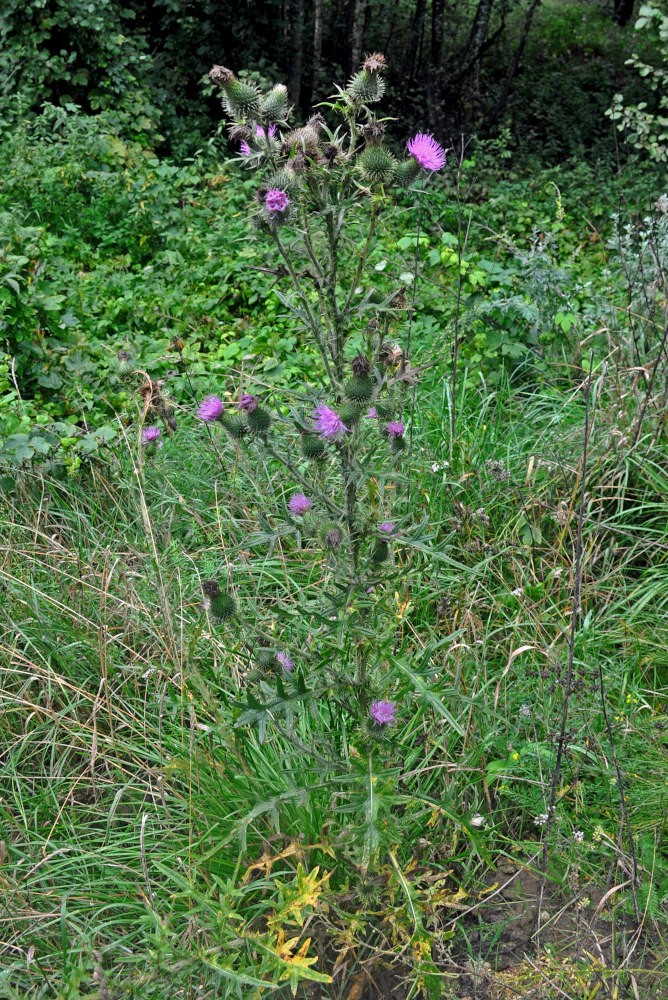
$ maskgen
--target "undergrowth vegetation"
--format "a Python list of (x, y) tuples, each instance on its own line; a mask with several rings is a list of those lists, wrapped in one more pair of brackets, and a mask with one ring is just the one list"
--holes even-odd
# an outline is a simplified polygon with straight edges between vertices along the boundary
[[(221, 139), (178, 165), (123, 137), (113, 116), (51, 106), (13, 132), (2, 146), (0, 294), (0, 519), (0, 750), (0, 997), (26, 997), (392, 996), (660, 997), (664, 989), (668, 859), (665, 846), (668, 493), (666, 426), (668, 205), (656, 171), (637, 160), (620, 170), (585, 162), (528, 173), (509, 163), (503, 138), (452, 149), (443, 175), (413, 183), (391, 141), (386, 151), (351, 83), (328, 110), (341, 112), (350, 142), (314, 123), (315, 137), (288, 133), (281, 105), (282, 149), (248, 91), (236, 128), (251, 157), (225, 160)], [(331, 219), (341, 219), (343, 250), (336, 250)]]

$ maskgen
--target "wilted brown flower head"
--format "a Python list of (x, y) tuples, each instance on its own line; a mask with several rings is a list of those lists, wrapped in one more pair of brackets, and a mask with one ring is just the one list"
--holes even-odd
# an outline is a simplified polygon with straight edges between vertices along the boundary
[(216, 597), (220, 592), (220, 588), (217, 582), (211, 579), (206, 579), (202, 581), (201, 586), (202, 592), (209, 597)]
[(334, 143), (324, 143), (322, 147), (322, 160), (330, 167), (341, 153), (341, 147)]
[(269, 189), (266, 186), (262, 185), (256, 189), (254, 197), (257, 202), (264, 205), (265, 199)]
[(235, 123), (229, 126), (227, 130), (229, 138), (234, 141), (248, 141), (252, 135), (251, 130), (245, 125)]
[(131, 355), (127, 350), (122, 349), (117, 353), (117, 358), (119, 362), (127, 362), (131, 360)]
[(225, 67), (215, 64), (209, 72), (209, 77), (213, 82), (223, 86), (232, 82), (236, 78), (233, 72)]
[(297, 149), (293, 156), (290, 159), (287, 166), (296, 173), (300, 173), (306, 170), (311, 162), (303, 151), (304, 150)]
[(380, 328), (380, 324), (379, 319), (375, 318), (368, 321), (367, 328), (370, 331), (378, 331)]
[(390, 304), (392, 308), (399, 309), (404, 309), (407, 305), (406, 288), (402, 286), (393, 297)]
[(371, 365), (366, 356), (360, 354), (351, 360), (351, 367), (353, 374), (358, 377), (367, 377), (371, 372)]
[(309, 118), (305, 127), (313, 129), (317, 134), (326, 123), (324, 117), (320, 113), (316, 113)]
[(328, 549), (336, 550), (341, 547), (342, 537), (341, 531), (337, 528), (332, 528), (326, 533), (324, 540), (324, 547)]
[(385, 124), (377, 120), (373, 119), (363, 126), (364, 137), (367, 145), (377, 145), (382, 142), (385, 131)]
[(378, 357), (381, 362), (387, 366), (390, 367), (398, 363), (401, 359), (403, 353), (399, 345), (395, 344), (394, 345), (388, 342), (384, 342), (379, 349)]
[(371, 53), (373, 54), (367, 55), (362, 65), (362, 70), (371, 73), (376, 73), (381, 71), (387, 69), (387, 63), (384, 55), (377, 53)]

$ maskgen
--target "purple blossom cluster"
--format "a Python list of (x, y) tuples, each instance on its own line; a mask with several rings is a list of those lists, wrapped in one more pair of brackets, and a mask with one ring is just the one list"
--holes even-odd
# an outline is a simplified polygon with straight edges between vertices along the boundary
[(388, 700), (374, 700), (372, 703), (370, 713), (374, 722), (380, 726), (384, 725), (388, 725), (396, 721), (396, 703)]
[(163, 442), (158, 440), (161, 434), (161, 429), (154, 426), (150, 426), (142, 428), (142, 442), (145, 446), (157, 442), (157, 447), (161, 449)]
[(401, 421), (392, 421), (387, 423), (385, 428), (386, 432), (390, 438), (397, 438), (403, 436), (405, 432), (405, 427)]
[(197, 413), (199, 419), (207, 422), (219, 420), (223, 413), (223, 403), (220, 398), (213, 394), (205, 397), (200, 406)]
[(407, 147), (409, 152), (423, 169), (427, 171), (434, 171), (439, 170), (445, 165), (446, 157), (445, 151), (433, 137), (424, 133), (419, 133), (407, 142)]
[(256, 396), (252, 394), (246, 393), (242, 395), (238, 405), (238, 410), (250, 413), (254, 412), (257, 408), (258, 404), (258, 400)]
[(285, 670), (288, 672), (292, 672), (294, 666), (293, 662), (288, 653), (284, 652), (279, 652), (276, 656), (277, 660), (283, 668)]
[(342, 436), (350, 430), (343, 422), (338, 414), (328, 406), (323, 404), (317, 407), (314, 412), (314, 426), (320, 437), (324, 439), (336, 440)]
[(270, 212), (274, 212), (281, 213), (285, 211), (289, 205), (290, 201), (286, 192), (279, 188), (273, 188), (268, 190), (265, 199), (265, 205)]
[(302, 515), (311, 508), (312, 502), (303, 492), (298, 492), (293, 494), (288, 503), (288, 508), (293, 515)]

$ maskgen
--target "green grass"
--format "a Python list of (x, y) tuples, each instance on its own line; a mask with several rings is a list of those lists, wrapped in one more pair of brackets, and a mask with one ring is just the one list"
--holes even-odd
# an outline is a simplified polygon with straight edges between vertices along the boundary
[[(101, 968), (111, 995), (149, 997), (254, 994), (256, 990), (290, 991), (290, 961), (309, 937), (310, 969), (336, 978), (321, 995), (346, 998), (360, 971), (395, 957), (412, 984), (447, 995), (448, 949), (463, 949), (467, 923), (449, 939), (455, 893), (469, 906), (498, 860), (535, 858), (560, 713), (572, 598), (572, 555), (585, 407), (578, 393), (491, 388), (472, 377), (460, 381), (452, 462), (447, 465), (451, 402), (444, 379), (420, 389), (413, 463), (414, 485), (406, 547), (369, 609), (357, 608), (370, 649), (376, 637), (384, 694), (400, 703), (399, 721), (370, 775), (363, 724), (330, 697), (351, 662), (330, 568), (280, 531), (281, 508), (265, 509), (232, 448), (226, 446), (222, 469), (191, 414), (182, 413), (179, 434), (148, 464), (140, 491), (128, 448), (120, 446), (63, 483), (27, 470), (2, 497), (0, 567), (2, 642), (0, 814), (2, 887), (0, 996), (101, 996)], [(549, 877), (569, 897), (568, 874), (577, 862), (582, 886), (605, 886), (629, 845), (596, 681), (599, 663), (640, 864), (639, 898), (646, 928), (633, 965), (643, 990), (642, 969), (662, 967), (660, 937), (668, 891), (668, 865), (663, 840), (668, 773), (665, 746), (667, 548), (665, 475), (657, 445), (646, 459), (643, 447), (619, 464), (605, 428), (616, 403), (614, 382), (598, 388), (588, 474), (583, 621), (575, 642), (576, 688), (549, 856)], [(287, 705), (265, 721), (264, 743), (252, 725), (238, 725), (250, 689), (263, 700), (277, 693), (249, 672), (246, 638), (272, 620), (281, 644), (303, 652), (294, 674), (304, 680), (302, 696), (286, 683)], [(238, 627), (212, 628), (199, 610), (198, 577), (228, 573), (242, 609)], [(621, 924), (632, 904), (627, 886), (605, 908)], [(344, 650), (340, 665), (317, 659), (315, 634), (329, 651)], [(266, 480), (283, 490), (280, 469), (265, 463)], [(626, 982), (609, 969), (605, 988)], [(584, 848), (572, 841), (574, 828), (585, 832)], [(486, 817), (483, 829), (469, 823), (477, 813)]]

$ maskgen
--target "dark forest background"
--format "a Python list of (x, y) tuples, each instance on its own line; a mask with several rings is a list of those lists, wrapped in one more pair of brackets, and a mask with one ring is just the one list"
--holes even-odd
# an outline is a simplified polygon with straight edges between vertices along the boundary
[(5, 0), (0, 13), (0, 80), (5, 118), (39, 108), (44, 102), (79, 105), (85, 113), (113, 109), (125, 134), (145, 137), (148, 144), (172, 155), (193, 154), (220, 118), (219, 101), (205, 74), (215, 61), (270, 81), (285, 80), (297, 110), (305, 111), (331, 93), (331, 80), (345, 82), (367, 51), (383, 51), (389, 62), (388, 114), (413, 126), (428, 127), (445, 140), (460, 133), (505, 137), (510, 148), (552, 164), (571, 156), (607, 155), (612, 147), (612, 132), (605, 113), (615, 92), (623, 91), (630, 102), (645, 97), (640, 77), (624, 63), (634, 46), (652, 44), (633, 35), (634, 0), (431, 0), (254, 0), (232, 3), (209, 0)]

